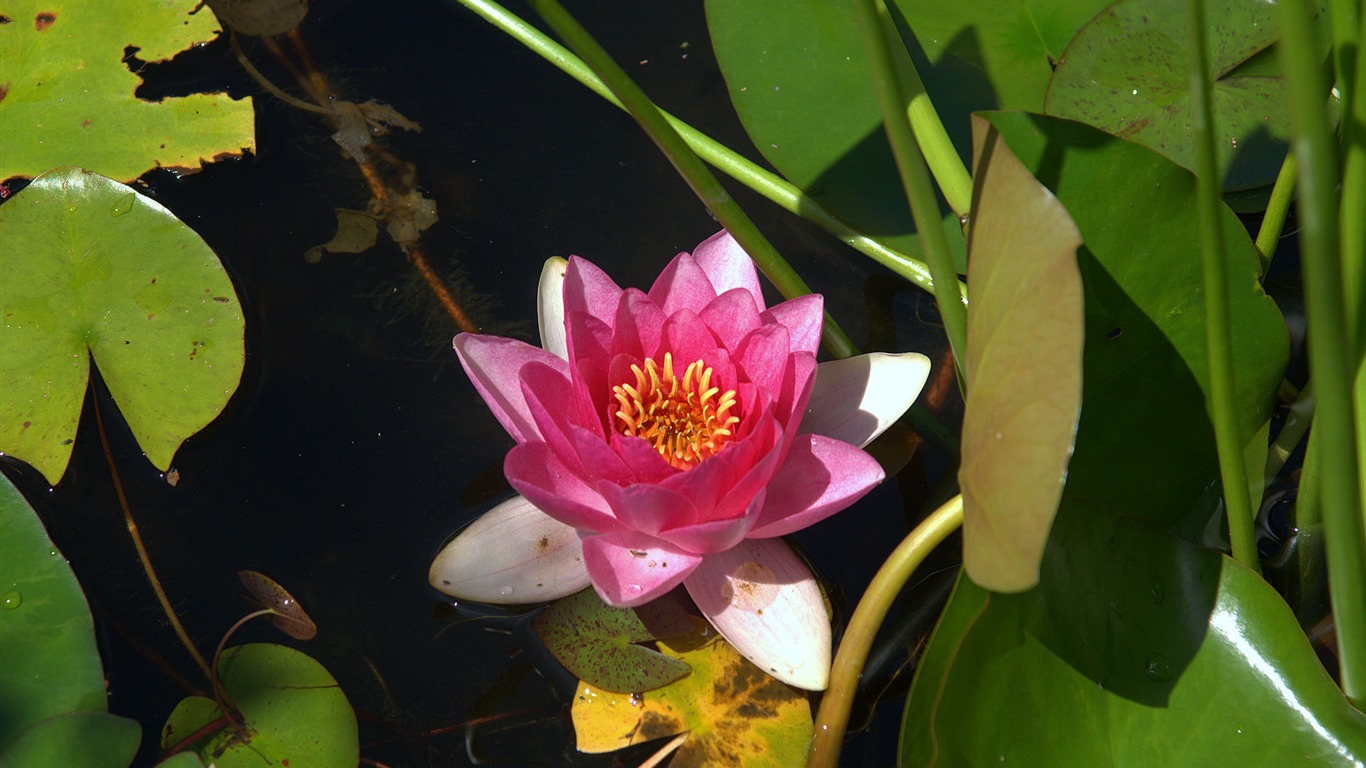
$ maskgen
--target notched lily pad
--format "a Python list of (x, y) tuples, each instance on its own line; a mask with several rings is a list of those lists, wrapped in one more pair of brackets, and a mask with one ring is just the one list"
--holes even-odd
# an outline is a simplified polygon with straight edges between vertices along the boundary
[(32, 464), (54, 485), (62, 478), (70, 457), (93, 359), (147, 459), (165, 471), (181, 443), (218, 416), (238, 385), (245, 360), (243, 313), (232, 283), (217, 257), (201, 238), (158, 203), (110, 179), (75, 167), (46, 172), (0, 208), (0, 369), (0, 451)]
[(313, 639), (317, 634), (317, 625), (293, 596), (277, 582), (265, 575), (251, 570), (238, 571), (239, 580), (252, 595), (261, 607), (275, 612), (270, 621), (278, 630), (295, 639), (305, 641)]
[(681, 635), (692, 629), (691, 618), (671, 594), (635, 610), (610, 607), (590, 588), (555, 602), (538, 615), (533, 623), (534, 629), (557, 660), (572, 673), (602, 690), (628, 694), (657, 689), (689, 674), (688, 664), (636, 644), (656, 639)]
[(806, 694), (771, 677), (743, 657), (698, 618), (690, 635), (660, 642), (661, 651), (693, 668), (692, 675), (658, 690), (639, 694), (609, 693), (581, 681), (570, 711), (580, 752), (600, 753), (686, 732), (689, 736), (668, 764), (673, 768), (697, 768), (720, 765), (753, 768), (782, 768), (804, 764), (814, 727)]

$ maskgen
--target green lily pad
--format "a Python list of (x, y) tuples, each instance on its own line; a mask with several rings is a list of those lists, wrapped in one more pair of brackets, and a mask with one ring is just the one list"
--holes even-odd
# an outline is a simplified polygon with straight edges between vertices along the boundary
[(598, 689), (620, 693), (642, 692), (659, 688), (690, 674), (687, 664), (638, 644), (652, 640), (684, 634), (691, 628), (691, 619), (672, 597), (667, 596), (635, 609), (618, 608), (605, 604), (591, 587), (550, 604), (534, 619), (533, 627), (548, 649), (562, 665), (577, 677)]
[(218, 415), (238, 385), (245, 360), (242, 310), (228, 275), (204, 241), (161, 205), (110, 179), (73, 167), (46, 172), (0, 208), (0, 349), (0, 451), (32, 464), (54, 485), (65, 474), (89, 377), (89, 358), (93, 359), (144, 453), (156, 467), (166, 470), (180, 444)]
[(736, 766), (740, 768), (785, 768), (804, 764), (814, 728), (806, 693), (780, 682), (745, 659), (698, 618), (691, 633), (659, 644), (662, 652), (693, 669), (693, 674), (665, 687), (642, 694), (611, 693), (580, 682), (571, 711), (579, 751), (598, 754), (685, 732), (689, 736), (669, 761), (670, 768), (701, 768), (705, 766)]
[(254, 148), (254, 114), (251, 100), (233, 101), (224, 94), (197, 94), (151, 102), (133, 95), (142, 81), (124, 60), (125, 47), (133, 47), (142, 61), (161, 61), (219, 34), (218, 23), (210, 12), (196, 12), (196, 0), (173, 0), (151, 3), (140, 0), (113, 0), (95, 3), (55, 3), (42, 0), (11, 0), (2, 10), (8, 21), (0, 29), (0, 125), (0, 178), (36, 175), (54, 166), (79, 165), (121, 180), (131, 180), (156, 166), (198, 170), (200, 162)]
[[(107, 708), (104, 679), (88, 605), (72, 570), (50, 540), (39, 518), (14, 486), (0, 474), (0, 594), (0, 700), (0, 745), (5, 745), (32, 725), (74, 711), (104, 712)], [(61, 763), (28, 763), (56, 765)]]
[(64, 768), (127, 768), (137, 752), (142, 729), (136, 721), (114, 716), (102, 711), (76, 711), (56, 716), (34, 723), (4, 745), (0, 755), (0, 768), (31, 768), (35, 766), (60, 766)]
[[(239, 728), (226, 724), (193, 743), (192, 748), (206, 762), (222, 768), (258, 768), (283, 765), (312, 766), (319, 768), (355, 768), (359, 755), (356, 715), (339, 685), (320, 663), (299, 651), (280, 645), (259, 643), (233, 647), (224, 651), (218, 663), (219, 679), (245, 727)], [(222, 716), (213, 699), (190, 696), (179, 703), (166, 722), (161, 737), (161, 747), (166, 750)]]
[[(1192, 127), (1192, 96), (1187, 72), (1191, 38), (1187, 26), (1172, 21), (1185, 18), (1185, 0), (1122, 0), (1108, 7), (1078, 33), (1060, 60), (1049, 87), (1043, 111), (1081, 121), (1156, 149), (1185, 168), (1195, 167), (1195, 137)], [(1272, 184), (1289, 144), (1290, 117), (1285, 108), (1285, 82), (1273, 68), (1272, 48), (1280, 36), (1279, 11), (1274, 3), (1251, 3), (1240, 0), (1211, 0), (1206, 6), (1207, 36), (1219, 165), (1225, 191), (1238, 191)], [(1326, 7), (1320, 7), (1319, 16), (1326, 18)]]
[(1082, 241), (1077, 226), (1057, 198), (1036, 181), (986, 120), (975, 116), (974, 188), (968, 269), (967, 348), (963, 366), (967, 393), (962, 431), (962, 460), (958, 476), (964, 502), (964, 568), (976, 584), (995, 591), (1021, 591), (1037, 584), (1039, 565), (1062, 492), (1081, 408), (1084, 316), (1081, 276), (1075, 258)]

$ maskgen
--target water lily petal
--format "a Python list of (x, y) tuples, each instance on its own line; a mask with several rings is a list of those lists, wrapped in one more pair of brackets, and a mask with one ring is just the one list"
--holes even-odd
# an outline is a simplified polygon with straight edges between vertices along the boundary
[(724, 359), (728, 360), (729, 356), (722, 347), (717, 347), (717, 338), (692, 310), (681, 310), (668, 318), (664, 328), (663, 348), (672, 353), (677, 372), (681, 375), (688, 365), (700, 358), (714, 370), (719, 362)]
[(727, 551), (707, 556), (684, 584), (700, 610), (716, 628), (743, 656), (781, 681), (806, 690), (824, 690), (828, 684), (831, 661), (831, 637), (830, 624), (819, 587), (809, 569), (781, 539), (749, 540)]
[(806, 294), (781, 303), (769, 309), (760, 316), (764, 322), (777, 322), (788, 328), (791, 336), (791, 351), (796, 352), (800, 351), (816, 353), (819, 347), (824, 318), (823, 297), (818, 294)]
[(596, 591), (609, 604), (620, 607), (636, 607), (664, 594), (682, 582), (702, 561), (702, 557), (686, 553), (656, 538), (635, 531), (602, 535), (588, 536), (583, 539), (583, 550), (586, 565)]
[(659, 537), (687, 552), (704, 555), (725, 551), (741, 543), (746, 537), (758, 518), (756, 512), (763, 505), (764, 493), (762, 489), (751, 502), (750, 507), (731, 519), (719, 519), (669, 530), (661, 531)]
[(539, 363), (529, 363), (520, 371), (523, 393), (529, 412), (539, 431), (542, 439), (571, 472), (579, 476), (586, 476), (586, 464), (577, 449), (579, 445), (569, 436), (572, 429), (591, 429), (593, 425), (583, 423), (583, 418), (578, 409), (566, 405), (566, 394), (572, 391), (570, 380), (563, 374)]
[(916, 353), (893, 354), (870, 353), (846, 359), (819, 363), (814, 387), (801, 426), (803, 432), (825, 435), (861, 447), (868, 444), (906, 411), (919, 395), (929, 375), (930, 361), (926, 356)]
[(518, 445), (511, 450), (504, 461), (504, 473), (512, 487), (547, 514), (566, 524), (582, 530), (605, 532), (622, 530), (626, 527), (617, 520), (599, 493), (566, 467), (545, 443), (534, 442)]
[(582, 312), (610, 326), (616, 311), (622, 289), (595, 264), (576, 256), (571, 256), (566, 267), (562, 296), (565, 316), (569, 317), (576, 312)]
[(849, 506), (884, 478), (882, 467), (867, 453), (847, 443), (820, 435), (800, 435), (794, 442), (784, 463), (778, 469), (768, 487), (765, 503), (759, 514), (759, 520), (749, 535), (753, 538), (767, 538), (785, 535), (809, 526)]
[(566, 362), (550, 352), (517, 340), (477, 334), (461, 333), (454, 338), (453, 345), (462, 365), (479, 393), (495, 416), (513, 438), (520, 443), (541, 436), (531, 416), (522, 390), (519, 373), (522, 367), (531, 362), (541, 362), (558, 371), (567, 371)]
[[(617, 312), (610, 349), (611, 357), (626, 355), (639, 364), (644, 358), (658, 355), (666, 315), (646, 294), (634, 289), (629, 289), (623, 293)], [(614, 379), (613, 385), (621, 383)]]
[(678, 473), (647, 440), (637, 437), (630, 437), (614, 432), (610, 438), (610, 447), (634, 473), (638, 482), (658, 483), (671, 476)]
[(760, 311), (752, 294), (746, 290), (738, 288), (723, 293), (699, 313), (700, 320), (712, 331), (721, 346), (730, 349), (735, 348), (743, 337), (762, 325)]
[(789, 344), (790, 335), (785, 327), (780, 325), (767, 325), (755, 330), (744, 338), (732, 356), (732, 360), (740, 370), (742, 377), (756, 385), (760, 390), (776, 397), (782, 387), (784, 375), (788, 372)]
[(537, 307), (539, 328), (542, 348), (564, 359), (568, 360), (567, 334), (565, 324), (563, 289), (568, 261), (559, 257), (552, 257), (545, 262), (539, 282)]
[(753, 263), (749, 256), (726, 230), (722, 230), (697, 246), (691, 254), (707, 275), (716, 292), (721, 294), (734, 288), (743, 288), (751, 293), (759, 309), (763, 310), (765, 306), (761, 286)]
[(590, 583), (579, 537), (575, 529), (548, 517), (523, 497), (517, 496), (494, 507), (466, 528), (440, 551), (429, 569), (429, 582), (437, 589), (457, 599), (500, 604), (517, 604), (549, 601), (580, 591)]
[(661, 485), (635, 484), (624, 487), (600, 482), (598, 489), (619, 520), (634, 530), (655, 537), (664, 527), (691, 523), (697, 519), (697, 511), (690, 499)]
[(666, 315), (672, 315), (679, 310), (688, 309), (696, 313), (701, 311), (706, 305), (715, 300), (719, 292), (713, 285), (707, 275), (690, 254), (680, 253), (666, 267), (656, 280), (649, 291), (649, 297), (664, 310)]

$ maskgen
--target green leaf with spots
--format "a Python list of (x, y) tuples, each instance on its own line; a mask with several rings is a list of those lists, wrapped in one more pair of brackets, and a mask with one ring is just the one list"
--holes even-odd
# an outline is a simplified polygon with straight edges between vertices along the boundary
[(136, 57), (147, 62), (161, 61), (220, 34), (216, 19), (193, 0), (111, 0), (107, 2), (51, 2), (47, 0), (11, 0), (1, 9), (8, 20), (0, 29), (0, 125), (0, 177), (33, 176), (57, 165), (79, 165), (121, 180), (131, 180), (156, 166), (198, 170), (201, 161), (254, 148), (254, 113), (250, 98), (235, 102), (224, 94), (197, 94), (148, 102), (134, 95), (142, 80), (124, 60), (125, 47), (137, 49)]
[[(218, 663), (219, 680), (236, 709), (240, 727), (226, 722), (190, 745), (206, 762), (221, 768), (259, 768), (286, 765), (326, 768), (354, 768), (360, 760), (356, 716), (339, 684), (323, 666), (304, 653), (284, 646), (259, 643), (233, 647), (224, 651)], [(167, 720), (161, 736), (161, 748), (168, 749), (222, 717), (214, 700), (196, 696), (182, 700)]]
[(554, 602), (535, 618), (532, 626), (556, 659), (577, 677), (602, 690), (625, 693), (653, 690), (686, 676), (690, 672), (687, 664), (637, 644), (651, 640), (685, 634), (691, 627), (691, 619), (673, 597), (667, 596), (635, 609), (618, 608), (605, 604), (594, 590), (589, 588)]
[(160, 469), (168, 468), (179, 445), (218, 415), (238, 385), (245, 358), (243, 312), (226, 271), (202, 239), (159, 204), (110, 179), (73, 167), (46, 172), (0, 208), (0, 349), (0, 451), (33, 464), (53, 485), (62, 478), (70, 457), (90, 372), (91, 356), (147, 458)]

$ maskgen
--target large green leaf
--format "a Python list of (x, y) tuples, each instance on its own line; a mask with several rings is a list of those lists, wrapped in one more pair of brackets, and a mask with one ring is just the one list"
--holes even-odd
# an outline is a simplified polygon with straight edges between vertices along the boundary
[(1075, 505), (1059, 518), (1038, 589), (1018, 595), (992, 594), (961, 578), (919, 670), (905, 711), (901, 766), (1055, 765), (1060, 766), (1242, 766), (1246, 768), (1279, 768), (1292, 765), (1355, 766), (1366, 757), (1366, 717), (1351, 707), (1325, 672), (1281, 597), (1257, 575), (1227, 557), (1185, 543), (1146, 524)]
[(238, 385), (245, 360), (242, 310), (227, 273), (203, 240), (161, 205), (110, 179), (73, 167), (46, 172), (0, 208), (0, 377), (0, 450), (32, 464), (54, 485), (62, 476), (69, 460), (88, 380), (91, 355), (145, 454), (154, 465), (166, 470), (181, 442), (216, 417)]
[(37, 722), (72, 711), (103, 712), (106, 708), (104, 679), (88, 605), (69, 565), (50, 541), (40, 520), (15, 487), (0, 474), (0, 747)]
[(0, 743), (0, 768), (32, 768), (36, 766), (59, 766), (63, 768), (127, 768), (138, 750), (141, 729), (137, 722), (100, 711), (75, 711), (49, 718), (33, 724), (8, 743)]
[(967, 392), (962, 431), (962, 461), (958, 475), (964, 502), (964, 567), (975, 583), (992, 590), (1010, 592), (1031, 588), (1037, 583), (1039, 564), (1063, 489), (1081, 407), (1084, 316), (1081, 276), (1075, 259), (1082, 237), (1062, 204), (1029, 173), (987, 121), (975, 115), (973, 216), (969, 239), (968, 280), (971, 290), (967, 314), (967, 347), (963, 366)]
[[(1191, 39), (1186, 25), (1172, 21), (1184, 18), (1186, 0), (1121, 0), (1097, 15), (1070, 43), (1053, 76), (1043, 111), (1081, 121), (1154, 148), (1186, 168), (1195, 166), (1195, 147), (1188, 62)], [(1226, 192), (1264, 186), (1273, 183), (1289, 141), (1290, 118), (1285, 109), (1285, 82), (1261, 63), (1274, 60), (1271, 49), (1280, 36), (1279, 12), (1275, 4), (1232, 0), (1212, 0), (1207, 3), (1209, 62), (1217, 135), (1218, 160)]]
[(80, 165), (121, 180), (130, 180), (157, 166), (198, 170), (201, 161), (223, 154), (235, 154), (254, 146), (254, 115), (250, 99), (235, 102), (223, 94), (199, 94), (148, 102), (133, 95), (142, 80), (125, 61), (125, 48), (133, 47), (142, 61), (159, 61), (212, 38), (220, 31), (211, 12), (197, 12), (196, 0), (90, 0), (56, 3), (45, 0), (9, 0), (1, 10), (8, 20), (0, 28), (0, 113), (0, 180), (16, 175), (31, 176), (58, 165)]
[[(310, 766), (318, 768), (355, 768), (359, 755), (356, 716), (339, 684), (320, 663), (301, 652), (281, 645), (260, 643), (228, 648), (218, 661), (219, 679), (245, 728), (225, 725), (195, 741), (191, 747), (208, 763), (223, 768), (260, 768), (283, 765)], [(173, 746), (221, 717), (221, 711), (212, 699), (194, 696), (182, 700), (167, 720), (160, 739), (163, 750)]]
[[(921, 251), (904, 193), (883, 131), (881, 114), (870, 81), (871, 70), (864, 54), (858, 27), (849, 3), (812, 0), (785, 2), (755, 2), (751, 0), (708, 0), (705, 7), (713, 45), (737, 113), (757, 148), (779, 172), (836, 217), (896, 249), (918, 256)], [(947, 211), (942, 218), (960, 272), (965, 262), (965, 243), (956, 216)]]

